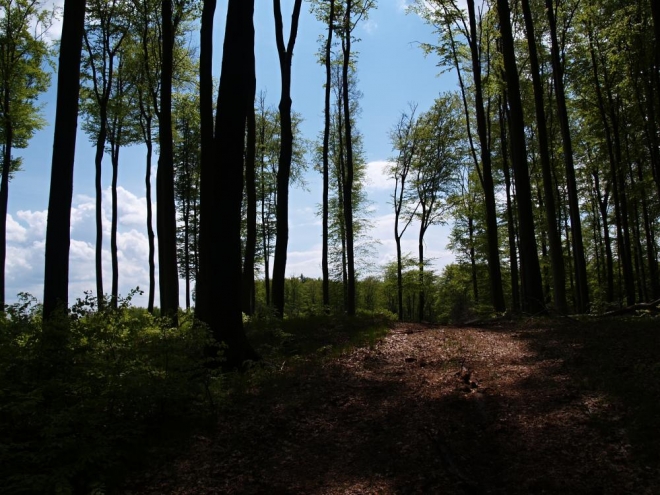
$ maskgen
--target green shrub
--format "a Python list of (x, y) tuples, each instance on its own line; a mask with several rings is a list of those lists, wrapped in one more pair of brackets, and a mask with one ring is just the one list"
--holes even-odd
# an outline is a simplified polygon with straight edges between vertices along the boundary
[(204, 354), (210, 343), (207, 331), (183, 313), (178, 327), (141, 309), (130, 307), (130, 296), (120, 301), (116, 310), (106, 305), (99, 311), (97, 300), (89, 295), (75, 303), (69, 313), (43, 327), (40, 314), (42, 310), (30, 296), (23, 294), (17, 304), (9, 307), (0, 324), (0, 477), (3, 481), (3, 493), (68, 493), (113, 486), (123, 475), (128, 466), (144, 459), (149, 445), (158, 439), (161, 426), (178, 424), (181, 429), (209, 411), (216, 375), (205, 365)]

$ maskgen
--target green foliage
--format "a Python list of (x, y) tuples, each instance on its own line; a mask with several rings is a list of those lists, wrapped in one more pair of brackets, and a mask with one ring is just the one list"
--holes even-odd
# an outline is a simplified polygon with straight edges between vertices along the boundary
[[(44, 70), (45, 63), (49, 61), (50, 50), (43, 38), (45, 31), (50, 27), (52, 12), (42, 8), (42, 2), (19, 0), (0, 0), (0, 143), (7, 146), (8, 132), (11, 128), (11, 147), (25, 148), (36, 130), (40, 129), (46, 124), (41, 115), (41, 105), (37, 104), (38, 97), (49, 88), (51, 74)], [(12, 159), (12, 170), (16, 170), (20, 164), (17, 159)]]
[(193, 425), (193, 421), (208, 414), (219, 379), (205, 364), (203, 356), (211, 341), (204, 327), (193, 324), (192, 318), (182, 314), (179, 327), (171, 327), (167, 320), (156, 318), (143, 310), (129, 306), (131, 296), (121, 301), (117, 311), (106, 305), (98, 312), (98, 301), (88, 295), (73, 306), (70, 313), (42, 330), (41, 309), (29, 295), (21, 294), (19, 303), (9, 307), (0, 325), (0, 455), (0, 477), (3, 481), (3, 493), (89, 492), (94, 488), (105, 487), (109, 489), (119, 481), (128, 467), (145, 459), (146, 449), (157, 441), (161, 427), (168, 426), (168, 439)]
[[(437, 314), (437, 321), (444, 324), (462, 324), (475, 318), (488, 316), (493, 308), (488, 304), (479, 304), (474, 297), (472, 274), (472, 268), (469, 264), (459, 263), (447, 265), (444, 269), (437, 283), (437, 298), (435, 302), (435, 307)], [(479, 293), (484, 294), (483, 301), (489, 301), (488, 271), (486, 264), (480, 264), (475, 267), (477, 274), (478, 287)]]
[(252, 318), (246, 326), (246, 333), (262, 357), (266, 367), (286, 361), (290, 362), (313, 360), (329, 356), (336, 356), (353, 348), (367, 345), (371, 346), (386, 335), (392, 322), (396, 320), (396, 316), (386, 311), (361, 311), (354, 318), (343, 315), (309, 315), (302, 317), (291, 317), (283, 319), (269, 318)]

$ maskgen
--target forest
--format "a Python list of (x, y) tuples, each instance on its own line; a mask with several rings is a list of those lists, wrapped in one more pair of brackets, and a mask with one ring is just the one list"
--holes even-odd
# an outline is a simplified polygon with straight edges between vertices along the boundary
[[(428, 109), (412, 102), (390, 126), (391, 157), (387, 164), (395, 259), (375, 267), (360, 102), (360, 28), (379, 6), (377, 0), (296, 0), (271, 2), (281, 89), (277, 108), (268, 105), (255, 64), (255, 0), (227, 0), (223, 46), (214, 46), (217, 0), (64, 0), (62, 11), (41, 0), (0, 0), (0, 278), (0, 493), (653, 493), (660, 489), (659, 265), (660, 185), (660, 3), (652, 0), (411, 0), (404, 7), (433, 29), (435, 41), (418, 45), (431, 65), (456, 77), (456, 87), (440, 93)], [(40, 99), (56, 79), (57, 87), (45, 241), (43, 299), (22, 292), (15, 303), (5, 294), (10, 183), (26, 164), (17, 155), (46, 124)], [(131, 302), (141, 290), (119, 293), (118, 196), (122, 151), (143, 145), (148, 253), (147, 307)], [(73, 302), (69, 296), (73, 187), (76, 141), (84, 134), (94, 146), (95, 286)], [(323, 182), (315, 210), (322, 229), (321, 277), (288, 276), (291, 188), (304, 183), (306, 174), (316, 174)], [(291, 93), (302, 9), (310, 11), (319, 25), (317, 63), (325, 83), (314, 90), (323, 102), (323, 127), (306, 136)], [(448, 227), (453, 262), (438, 270), (428, 254), (427, 233), (440, 224)], [(110, 226), (103, 212), (103, 171), (111, 167)], [(109, 231), (111, 280), (104, 280), (104, 237)], [(61, 19), (61, 38), (53, 44), (45, 33)], [(213, 50), (221, 52), (221, 67), (213, 71)]]

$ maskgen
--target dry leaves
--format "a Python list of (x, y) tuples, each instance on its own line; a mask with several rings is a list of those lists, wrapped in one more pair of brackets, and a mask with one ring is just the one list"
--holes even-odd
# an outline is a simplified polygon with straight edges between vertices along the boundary
[(629, 432), (637, 418), (634, 406), (589, 383), (598, 379), (585, 366), (584, 343), (569, 337), (566, 331), (521, 328), (459, 329), (402, 324), (372, 349), (358, 349), (349, 354), (286, 376), (246, 396), (221, 415), (215, 432), (197, 436), (177, 459), (133, 481), (126, 493), (165, 494), (443, 494), (488, 493), (497, 494), (660, 493), (660, 478), (657, 460), (641, 460)]

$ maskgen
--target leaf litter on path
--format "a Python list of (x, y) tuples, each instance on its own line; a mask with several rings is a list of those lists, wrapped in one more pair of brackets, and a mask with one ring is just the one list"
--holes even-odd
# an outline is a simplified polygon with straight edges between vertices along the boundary
[(660, 493), (659, 459), (642, 455), (629, 434), (640, 413), (632, 402), (592, 383), (599, 380), (588, 353), (593, 335), (583, 331), (583, 341), (567, 330), (535, 328), (455, 328), (400, 324), (386, 337), (370, 348), (362, 348), (308, 367), (255, 389), (221, 412), (216, 430), (196, 437), (179, 457), (132, 480), (125, 493), (166, 494), (528, 494), (532, 493), (581, 494)]

